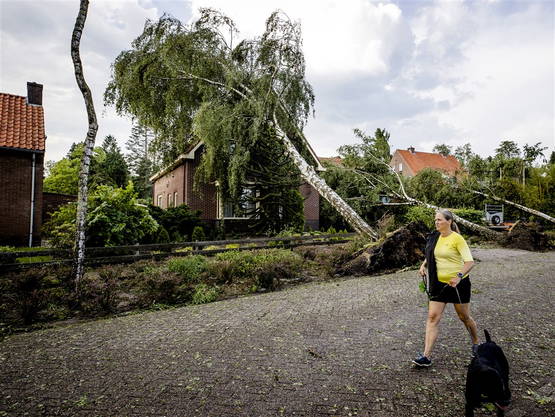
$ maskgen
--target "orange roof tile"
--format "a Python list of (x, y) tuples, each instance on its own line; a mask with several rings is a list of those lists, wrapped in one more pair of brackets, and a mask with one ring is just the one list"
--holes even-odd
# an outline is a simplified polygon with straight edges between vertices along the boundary
[(404, 160), (415, 174), (426, 168), (430, 168), (440, 170), (453, 175), (461, 169), (460, 164), (456, 157), (451, 155), (447, 156), (444, 156), (440, 154), (423, 152), (413, 152), (406, 150), (397, 150)]
[(342, 158), (338, 157), (318, 157), (318, 159), (322, 162), (326, 162), (336, 166), (341, 166), (342, 164)]
[(4, 93), (0, 93), (0, 147), (5, 147), (41, 151), (45, 151), (45, 142), (46, 138), (44, 126), (44, 118), (43, 107), (38, 105), (28, 105), (25, 97)]

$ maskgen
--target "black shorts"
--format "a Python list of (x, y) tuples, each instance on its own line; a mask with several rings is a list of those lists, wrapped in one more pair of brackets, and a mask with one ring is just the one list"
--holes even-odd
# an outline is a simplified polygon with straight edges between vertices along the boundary
[(467, 277), (462, 279), (458, 285), (454, 288), (447, 284), (440, 282), (436, 283), (430, 296), (430, 301), (434, 301), (446, 303), (469, 303), (471, 296), (471, 283), (469, 277)]

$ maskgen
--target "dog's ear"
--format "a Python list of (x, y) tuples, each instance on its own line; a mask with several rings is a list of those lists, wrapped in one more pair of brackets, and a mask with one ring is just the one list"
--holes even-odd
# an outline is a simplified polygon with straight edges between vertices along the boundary
[(484, 329), (485, 339), (486, 337), (486, 342), (489, 342), (487, 343), (491, 342), (491, 338), (489, 333), (488, 331)]

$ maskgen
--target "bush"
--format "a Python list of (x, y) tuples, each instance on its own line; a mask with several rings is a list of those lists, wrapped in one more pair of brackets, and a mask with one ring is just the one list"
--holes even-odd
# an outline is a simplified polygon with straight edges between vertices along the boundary
[(195, 226), (195, 227), (193, 230), (191, 240), (194, 241), (204, 241), (206, 238), (204, 231), (204, 229), (200, 226)]
[[(136, 194), (130, 182), (126, 188), (115, 188), (103, 185), (96, 188), (89, 196), (86, 224), (87, 230), (87, 246), (108, 246), (129, 245), (142, 242), (145, 236), (155, 235), (159, 226), (145, 207), (138, 205), (136, 199)], [(54, 213), (49, 221), (43, 225), (44, 236), (56, 247), (70, 247), (74, 244), (76, 211), (76, 203), (68, 203)]]
[(149, 204), (148, 209), (151, 215), (167, 232), (172, 241), (183, 241), (187, 239), (187, 237), (192, 235), (201, 222), (200, 217), (200, 211), (197, 210), (193, 211), (186, 205), (184, 204), (179, 206), (169, 208), (165, 210)]
[(220, 290), (216, 287), (211, 287), (203, 283), (196, 285), (194, 291), (192, 298), (192, 304), (202, 304), (211, 302), (216, 300)]
[(414, 221), (421, 221), (425, 223), (429, 230), (434, 230), (434, 226), (435, 210), (420, 206), (411, 206), (407, 211), (405, 215), (405, 220), (407, 224)]
[(65, 308), (69, 297), (70, 269), (66, 267), (49, 267), (35, 268), (5, 275), (0, 280), (0, 316), (16, 321), (21, 321), (25, 324), (30, 324), (38, 321), (49, 320), (55, 318), (50, 316), (50, 312), (57, 308)]
[(190, 283), (197, 282), (200, 278), (202, 273), (206, 271), (208, 263), (206, 257), (199, 255), (190, 256), (170, 259), (167, 264), (169, 270), (179, 275), (185, 282)]
[(481, 225), (485, 225), (484, 216), (484, 211), (480, 210), (470, 209), (453, 209), (453, 213), (462, 218), (471, 222)]

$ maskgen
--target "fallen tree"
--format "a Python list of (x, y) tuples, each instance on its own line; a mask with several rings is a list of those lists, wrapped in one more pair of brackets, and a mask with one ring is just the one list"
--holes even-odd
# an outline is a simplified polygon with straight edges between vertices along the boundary
[(240, 198), (251, 156), (250, 151), (262, 136), (284, 147), (300, 173), (301, 178), (309, 184), (341, 214), (354, 230), (371, 239), (376, 240), (378, 235), (344, 200), (321, 179), (308, 161), (320, 164), (301, 130), (315, 102), (312, 89), (306, 80), (300, 26), (276, 11), (266, 22), (266, 29), (261, 37), (232, 45), (237, 31), (232, 20), (212, 9), (201, 9), (199, 19), (188, 28), (176, 19), (165, 15), (156, 22), (147, 21), (143, 32), (132, 44), (132, 49), (122, 52), (114, 61), (112, 78), (105, 93), (106, 104), (114, 104), (118, 113), (132, 115), (142, 124), (155, 130), (167, 149), (181, 149), (194, 138), (203, 140), (206, 149), (200, 171), (207, 180), (217, 182), (224, 197), (232, 200)]
[(527, 207), (511, 201), (507, 200), (491, 195), (475, 190), (469, 189), (470, 192), (501, 202), (511, 205), (521, 210), (542, 218), (551, 222), (555, 223), (555, 218), (537, 210)]
[(406, 226), (399, 229), (394, 232), (377, 245), (357, 251), (350, 258), (336, 269), (336, 274), (341, 276), (348, 275), (366, 275), (389, 272), (412, 266), (424, 260), (424, 250), (426, 243), (426, 236), (429, 232), (427, 226), (422, 222), (411, 222)]

